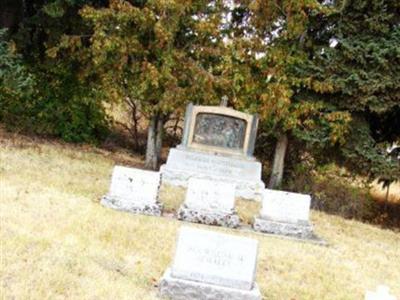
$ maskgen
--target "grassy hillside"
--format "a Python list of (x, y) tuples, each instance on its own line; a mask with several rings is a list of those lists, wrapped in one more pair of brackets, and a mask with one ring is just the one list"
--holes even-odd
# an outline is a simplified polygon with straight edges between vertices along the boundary
[[(99, 204), (99, 198), (107, 191), (113, 164), (142, 166), (141, 160), (121, 152), (113, 153), (90, 147), (74, 146), (8, 135), (0, 131), (0, 170), (1, 266), (0, 270), (1, 294), (5, 299), (156, 299), (158, 281), (172, 260), (177, 230), (183, 223), (173, 219), (139, 216), (106, 209)], [(214, 230), (256, 238), (260, 243), (258, 262), (257, 279), (265, 299), (363, 299), (365, 289), (374, 289), (379, 284), (389, 285), (392, 292), (400, 298), (400, 234), (361, 223), (313, 212), (312, 219), (317, 233), (331, 244), (327, 247), (313, 244), (213, 227), (197, 226)]]

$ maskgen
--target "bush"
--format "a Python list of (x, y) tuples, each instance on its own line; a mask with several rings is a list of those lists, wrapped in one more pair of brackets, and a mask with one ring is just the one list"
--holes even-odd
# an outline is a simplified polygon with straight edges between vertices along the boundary
[(14, 107), (13, 103), (17, 103), (28, 97), (32, 96), (34, 89), (34, 78), (27, 70), (22, 61), (21, 57), (14, 52), (13, 48), (13, 44), (6, 40), (6, 35), (7, 33), (5, 29), (0, 29), (0, 102), (1, 106), (0, 115), (0, 120), (4, 120), (13, 119), (13, 116), (17, 116), (24, 113), (24, 109), (20, 108)]
[(371, 198), (367, 183), (349, 175), (348, 171), (333, 164), (317, 167), (313, 161), (308, 158), (301, 163), (297, 164), (293, 171), (289, 174), (291, 179), (286, 184), (285, 189), (303, 193), (307, 193), (312, 195), (312, 208), (318, 210), (348, 218), (376, 224), (392, 226), (394, 224), (392, 218), (388, 217), (386, 213), (378, 203)]
[(39, 87), (38, 98), (31, 102), (31, 111), (33, 114), (33, 119), (37, 124), (34, 126), (36, 133), (56, 135), (69, 142), (95, 142), (104, 138), (108, 131), (108, 122), (104, 107), (101, 100), (101, 96), (90, 84), (84, 85), (77, 77), (73, 66), (61, 66), (50, 71), (46, 69), (37, 71), (39, 80), (38, 85)]
[(108, 130), (108, 122), (100, 95), (91, 84), (81, 82), (78, 77), (78, 67), (70, 62), (64, 64), (54, 61), (53, 64), (43, 65), (39, 68), (31, 68), (29, 72), (27, 67), (23, 63), (22, 59), (11, 51), (11, 44), (5, 40), (5, 32), (3, 29), (0, 33), (0, 59), (1, 63), (0, 74), (0, 102), (1, 106), (0, 119), (8, 129), (37, 133), (47, 135), (57, 136), (69, 142), (94, 142), (103, 139)]
[(336, 214), (346, 218), (352, 218), (364, 221), (373, 221), (378, 213), (378, 206), (369, 195), (368, 190), (365, 188), (356, 187), (326, 178), (324, 179), (317, 179), (312, 186), (313, 202), (313, 208), (319, 210), (329, 213)]

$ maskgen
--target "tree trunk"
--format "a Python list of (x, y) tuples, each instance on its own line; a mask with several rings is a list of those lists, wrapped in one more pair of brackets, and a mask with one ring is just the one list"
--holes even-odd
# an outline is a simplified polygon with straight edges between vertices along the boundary
[(148, 127), (148, 131), (146, 151), (145, 167), (152, 170), (156, 170), (158, 166), (161, 154), (162, 142), (163, 132), (163, 128), (164, 124), (163, 119), (160, 115), (156, 114), (157, 115), (152, 116)]
[(163, 134), (164, 122), (163, 118), (158, 118), (157, 127), (156, 137), (155, 144), (157, 159), (157, 165), (161, 158), (162, 142), (163, 138)]
[(270, 179), (269, 181), (268, 188), (273, 189), (281, 185), (283, 177), (284, 167), (284, 161), (288, 144), (288, 138), (286, 134), (282, 134), (278, 139), (276, 146), (274, 155), (273, 166)]
[(18, 0), (3, 0), (0, 4), (0, 28), (7, 28), (14, 33), (17, 29), (19, 22), (23, 19), (24, 11), (24, 1)]
[(146, 149), (145, 168), (155, 170), (157, 166), (158, 161), (157, 163), (156, 144), (156, 140), (157, 120), (157, 116), (155, 115), (151, 117), (148, 127), (147, 144)]
[(388, 184), (385, 198), (384, 207), (384, 212), (387, 213), (388, 209), (388, 202), (389, 194), (390, 184)]

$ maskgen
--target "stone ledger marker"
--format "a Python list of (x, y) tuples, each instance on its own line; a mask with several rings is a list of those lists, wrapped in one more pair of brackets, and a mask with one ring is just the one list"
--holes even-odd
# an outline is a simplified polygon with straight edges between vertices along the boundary
[(258, 241), (252, 239), (185, 227), (181, 227), (179, 234), (175, 257), (172, 266), (165, 271), (160, 283), (160, 295), (167, 298), (175, 300), (193, 299), (204, 300), (261, 300), (261, 295), (255, 280)]
[(120, 166), (115, 166), (113, 171), (109, 193), (102, 198), (101, 202), (104, 206), (119, 210), (142, 214), (160, 216), (162, 209), (160, 204), (157, 200), (158, 190), (160, 182), (160, 176), (159, 172), (150, 171)]
[(235, 201), (235, 185), (231, 183), (221, 182), (215, 182), (203, 179), (191, 178), (188, 185), (185, 201), (181, 206), (178, 212), (178, 217), (179, 219), (191, 222), (213, 225), (219, 225), (233, 228), (238, 227), (240, 221), (234, 209)]
[(262, 207), (259, 217), (255, 218), (253, 227), (257, 231), (268, 233), (278, 234), (303, 238), (311, 238), (313, 235), (313, 228), (309, 221), (309, 215), (311, 199), (310, 195), (273, 190), (266, 189), (263, 194)]

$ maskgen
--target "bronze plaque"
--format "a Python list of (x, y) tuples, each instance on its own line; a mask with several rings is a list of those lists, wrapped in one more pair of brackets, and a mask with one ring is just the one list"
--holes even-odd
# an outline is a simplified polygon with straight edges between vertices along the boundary
[(193, 142), (206, 145), (221, 147), (232, 149), (243, 149), (246, 129), (246, 121), (242, 119), (219, 114), (207, 113), (199, 113), (196, 117), (193, 138)]

